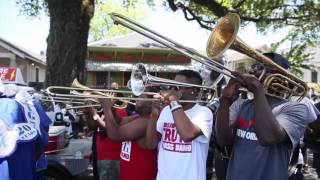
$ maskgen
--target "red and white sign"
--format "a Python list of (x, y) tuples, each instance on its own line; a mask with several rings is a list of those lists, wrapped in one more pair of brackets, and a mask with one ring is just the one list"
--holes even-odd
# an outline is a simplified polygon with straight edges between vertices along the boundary
[(12, 67), (1, 67), (0, 70), (0, 76), (2, 81), (5, 82), (9, 81), (10, 82), (15, 82), (16, 78), (16, 68)]
[(6, 84), (7, 83), (18, 84), (25, 85), (26, 84), (22, 76), (20, 69), (15, 67), (0, 67), (0, 77), (2, 82)]

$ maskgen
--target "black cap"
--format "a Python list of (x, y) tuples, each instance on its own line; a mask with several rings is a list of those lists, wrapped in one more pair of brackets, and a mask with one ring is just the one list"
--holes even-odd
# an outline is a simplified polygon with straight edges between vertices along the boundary
[(281, 55), (276, 53), (271, 52), (269, 53), (264, 53), (262, 54), (269, 58), (274, 62), (279, 65), (283, 68), (287, 70), (290, 70), (291, 65), (290, 64), (288, 60)]

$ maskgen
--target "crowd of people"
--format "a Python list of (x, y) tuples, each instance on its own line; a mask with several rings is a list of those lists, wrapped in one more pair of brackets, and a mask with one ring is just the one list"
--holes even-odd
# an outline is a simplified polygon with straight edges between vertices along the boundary
[[(100, 99), (103, 111), (100, 115), (91, 109), (88, 118), (100, 125), (101, 129), (105, 134), (105, 138), (115, 142), (122, 143), (120, 150), (117, 150), (118, 158), (120, 163), (119, 178), (125, 180), (134, 177), (140, 177), (137, 179), (212, 179), (214, 171), (217, 179), (287, 179), (297, 173), (290, 174), (289, 167), (299, 168), (301, 163), (295, 160), (296, 151), (304, 154), (302, 139), (308, 139), (307, 130), (316, 135), (319, 112), (314, 102), (308, 96), (300, 100), (298, 96), (285, 99), (286, 93), (274, 91), (272, 96), (265, 94), (264, 80), (270, 75), (275, 73), (274, 69), (255, 62), (247, 74), (233, 73), (237, 78), (229, 80), (227, 84), (225, 78), (216, 83), (218, 97), (208, 105), (204, 106), (193, 102), (199, 97), (200, 89), (195, 87), (171, 87), (165, 91), (160, 91), (159, 95), (153, 97), (156, 101), (137, 101), (133, 115), (122, 117), (113, 106), (115, 101), (108, 99)], [(202, 85), (202, 78), (198, 72), (190, 70), (177, 71), (174, 81), (197, 85)], [(280, 55), (275, 53), (264, 53), (268, 57), (283, 68), (289, 71), (290, 65), (288, 61)], [(113, 179), (109, 176), (101, 176), (101, 167), (97, 167), (100, 179)], [(209, 77), (214, 81), (217, 76), (212, 73)], [(301, 167), (308, 166), (306, 158)], [(248, 98), (247, 93), (252, 93), (253, 98)], [(248, 92), (243, 92), (241, 88), (246, 88)], [(189, 99), (188, 103), (181, 101)], [(108, 151), (106, 147), (103, 151)]]
[[(231, 78), (227, 84), (225, 78), (214, 81), (220, 75), (213, 72), (210, 75), (211, 80), (216, 83), (217, 97), (207, 105), (196, 103), (202, 91), (198, 86), (203, 84), (203, 80), (200, 74), (193, 70), (183, 70), (176, 73), (174, 80), (181, 83), (185, 83), (196, 86), (180, 86), (176, 85), (160, 91), (158, 87), (148, 87), (145, 91), (159, 93), (155, 95), (142, 94), (139, 98), (154, 99), (150, 101), (140, 99), (135, 102), (134, 109), (132, 104), (127, 104), (127, 109), (119, 108), (119, 103), (127, 103), (107, 98), (99, 99), (102, 112), (92, 107), (86, 109), (84, 117), (89, 128), (93, 131), (92, 157), (95, 179), (104, 180), (127, 180), (131, 179), (148, 180), (173, 180), (212, 180), (214, 171), (217, 179), (222, 180), (260, 180), (297, 178), (299, 170), (308, 171), (308, 162), (306, 154), (308, 147), (314, 151), (314, 166), (320, 174), (320, 161), (319, 148), (309, 146), (318, 140), (320, 129), (318, 120), (320, 104), (313, 102), (312, 95), (301, 98), (292, 96), (288, 100), (288, 91), (270, 91), (266, 94), (264, 80), (269, 76), (276, 73), (274, 69), (259, 63), (254, 63), (249, 72), (242, 74), (233, 71), (235, 78)], [(47, 141), (46, 131), (50, 123), (37, 103), (18, 95), (14, 97), (2, 96), (0, 100), (0, 122), (7, 124), (1, 130), (0, 168), (1, 176), (13, 179), (21, 179), (15, 168), (22, 166), (16, 158), (21, 157), (20, 146), (32, 144), (28, 149), (35, 152), (28, 168), (23, 170), (32, 172), (28, 177), (42, 177), (36, 170), (43, 154), (43, 148)], [(4, 140), (5, 133), (3, 129), (7, 130), (20, 123), (33, 125), (29, 132), (28, 140), (20, 140), (16, 137), (15, 149), (9, 152), (2, 149), (9, 146)], [(280, 55), (275, 53), (265, 53), (264, 55), (283, 68), (289, 71), (290, 65), (288, 61)], [(16, 115), (8, 111), (8, 106), (14, 106), (15, 111), (22, 111)], [(293, 174), (289, 171), (290, 167), (296, 168)], [(32, 115), (25, 112), (34, 112)]]

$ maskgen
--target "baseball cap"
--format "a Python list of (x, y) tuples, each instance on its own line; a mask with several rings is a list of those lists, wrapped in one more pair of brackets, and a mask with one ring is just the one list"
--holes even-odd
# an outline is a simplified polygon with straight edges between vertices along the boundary
[(270, 52), (268, 53), (263, 53), (263, 55), (269, 58), (274, 62), (283, 68), (289, 71), (291, 68), (291, 66), (288, 60), (281, 55), (276, 53)]

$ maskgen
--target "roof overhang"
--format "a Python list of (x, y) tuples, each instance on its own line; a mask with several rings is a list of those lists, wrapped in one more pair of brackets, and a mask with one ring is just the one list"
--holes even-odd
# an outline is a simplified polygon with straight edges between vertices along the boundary
[[(114, 71), (127, 72), (131, 72), (132, 70), (133, 65), (137, 64), (135, 63), (122, 63), (104, 62), (100, 62), (88, 60), (86, 62), (86, 67), (87, 71)], [(190, 64), (180, 65), (182, 64), (145, 64), (148, 71), (151, 72), (177, 72), (181, 70), (189, 69), (193, 69), (195, 67)]]
[(91, 52), (97, 52), (95, 53), (104, 52), (130, 52), (135, 53), (133, 52), (140, 53), (151, 53), (170, 54), (181, 54), (175, 51), (170, 49), (166, 49), (146, 48), (135, 48), (117, 47), (88, 47), (88, 50)]

